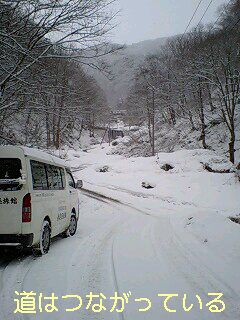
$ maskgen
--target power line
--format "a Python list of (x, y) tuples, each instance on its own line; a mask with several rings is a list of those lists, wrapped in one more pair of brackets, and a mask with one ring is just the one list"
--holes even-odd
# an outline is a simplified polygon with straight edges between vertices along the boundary
[[(222, 18), (222, 14), (221, 12), (213, 24), (214, 25), (216, 25), (218, 21)], [(226, 8), (229, 6), (232, 1), (233, 0), (229, 0), (227, 4), (226, 3)]]
[[(230, 26), (229, 32), (230, 31), (231, 31), (238, 25), (240, 21), (240, 16), (239, 18), (235, 23), (233, 22), (235, 21), (230, 21), (230, 22), (225, 28), (227, 31)], [(221, 13), (216, 20), (213, 25), (217, 25), (215, 24), (219, 21), (222, 16)], [(226, 3), (226, 8), (230, 7), (229, 6), (232, 1), (233, 0), (229, 0), (227, 4)], [(234, 23), (233, 25), (231, 28), (231, 24), (232, 24), (233, 23)]]
[(237, 22), (236, 20), (236, 22), (231, 28), (229, 31), (231, 31), (237, 26), (240, 21), (240, 17)]
[(203, 1), (204, 0), (200, 0), (191, 18), (181, 38), (181, 40), (182, 40), (188, 29), (198, 10), (200, 6)]
[(208, 5), (205, 11), (197, 25), (196, 28), (200, 25), (202, 21), (210, 7), (214, 0), (211, 0)]
[[(214, 22), (213, 25), (214, 27), (222, 17), (221, 13)], [(228, 2), (230, 3), (231, 0)]]
[[(217, 25), (218, 21), (222, 18), (221, 14), (220, 14), (213, 24), (213, 27)], [(231, 1), (232, 0), (230, 0), (230, 1)], [(230, 2), (229, 1), (229, 3), (230, 3)]]

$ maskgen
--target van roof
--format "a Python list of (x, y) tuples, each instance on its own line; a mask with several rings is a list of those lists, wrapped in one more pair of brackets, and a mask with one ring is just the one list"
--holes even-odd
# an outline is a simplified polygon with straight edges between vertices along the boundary
[(68, 167), (70, 166), (66, 163), (66, 161), (58, 157), (52, 155), (39, 149), (22, 146), (14, 146), (8, 145), (10, 146), (0, 146), (0, 150), (5, 151), (3, 150), (7, 151), (8, 150), (14, 152), (15, 149), (17, 154), (17, 151), (22, 150), (25, 156), (27, 156), (40, 160), (53, 163), (61, 166)]

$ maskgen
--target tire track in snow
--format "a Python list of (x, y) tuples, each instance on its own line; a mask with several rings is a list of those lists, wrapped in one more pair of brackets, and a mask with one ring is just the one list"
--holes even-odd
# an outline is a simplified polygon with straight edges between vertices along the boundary
[[(114, 284), (116, 289), (116, 293), (117, 292), (119, 296), (120, 294), (119, 286), (118, 284), (116, 270), (114, 262), (114, 239), (112, 243), (111, 254), (112, 268), (112, 272)], [(125, 320), (124, 312), (120, 313), (118, 313), (118, 316), (120, 320)]]
[(218, 276), (216, 272), (214, 272), (202, 261), (201, 256), (200, 254), (196, 255), (188, 246), (187, 250), (181, 238), (175, 231), (172, 223), (170, 218), (170, 223), (175, 242), (175, 244), (180, 250), (184, 256), (188, 258), (189, 262), (193, 265), (201, 265), (201, 268), (198, 268), (203, 271), (203, 275), (206, 279), (206, 274), (208, 275), (208, 279), (212, 278), (212, 285), (213, 289), (216, 288), (216, 283), (220, 284), (224, 286), (226, 291), (234, 296), (238, 297), (240, 301), (240, 297), (238, 293), (233, 290), (222, 278)]
[[(195, 253), (190, 250), (186, 250), (181, 239), (180, 238), (177, 234), (175, 230), (171, 221), (171, 217), (168, 218), (169, 222), (165, 226), (169, 226), (169, 230), (168, 234), (173, 236), (172, 237), (172, 241), (177, 249), (174, 251), (179, 252), (179, 250), (188, 262), (189, 263), (194, 266), (199, 264), (196, 262), (199, 262), (197, 258)], [(90, 191), (86, 189), (86, 196), (88, 192), (95, 194), (96, 199), (101, 199), (102, 198), (107, 199), (110, 201), (112, 201), (124, 206), (132, 209), (141, 214), (149, 216), (158, 220), (162, 220), (164, 218), (160, 216), (159, 217), (153, 214), (147, 213), (145, 211), (138, 209), (131, 205), (122, 202), (116, 199), (114, 199), (93, 191)], [(206, 266), (204, 266), (205, 270), (203, 273), (204, 274), (208, 273), (209, 276), (219, 283), (223, 284), (227, 290), (240, 299), (239, 295), (226, 283), (225, 283), (223, 279), (220, 278)], [(152, 243), (154, 244), (154, 240)], [(192, 262), (194, 261), (195, 263)]]
[[(201, 248), (194, 238), (192, 238), (199, 250), (197, 255), (188, 245), (186, 248), (186, 242), (187, 241), (183, 242), (184, 237), (183, 232), (181, 238), (180, 233), (181, 229), (176, 232), (171, 217), (170, 220), (170, 225), (174, 239), (174, 242), (176, 246), (182, 254), (188, 261), (189, 263), (198, 274), (201, 275), (201, 282), (208, 283), (212, 286), (212, 292), (215, 292), (217, 288), (221, 288), (221, 291), (227, 299), (227, 307), (224, 314), (228, 315), (229, 319), (232, 320), (237, 312), (240, 317), (240, 310), (239, 306), (233, 304), (233, 297), (236, 301), (240, 301), (240, 296), (218, 273), (216, 269), (215, 273), (211, 267), (211, 264), (208, 266), (202, 257), (204, 256), (204, 252), (201, 252)], [(208, 250), (208, 256), (212, 253)], [(235, 312), (231, 311), (235, 309)]]
[[(208, 292), (215, 292), (219, 287), (226, 298), (226, 293), (231, 296), (236, 297), (237, 293), (223, 281), (205, 265), (202, 262), (199, 258), (190, 251), (184, 247), (182, 239), (178, 237), (170, 221), (172, 217), (168, 217), (169, 223), (163, 222), (165, 224), (164, 231), (169, 235), (171, 235), (171, 240), (164, 244), (163, 237), (157, 237), (156, 225), (152, 225), (151, 237), (153, 248), (161, 264), (166, 261), (170, 269), (173, 265), (174, 267), (173, 271), (177, 277), (175, 281), (183, 276), (188, 286), (199, 294), (205, 297)], [(227, 302), (227, 307), (224, 312), (224, 316), (231, 320), (235, 319), (237, 308), (229, 298)], [(157, 249), (156, 245), (157, 241), (160, 245), (158, 249)], [(222, 290), (224, 286), (225, 291)], [(155, 240), (159, 238), (158, 241)]]
[[(206, 284), (210, 291), (215, 292), (216, 288), (225, 288), (223, 294), (227, 293), (231, 297), (239, 297), (239, 295), (223, 280), (214, 272), (205, 265), (202, 262), (196, 254), (185, 248), (183, 243), (173, 226), (171, 222), (170, 216), (165, 230), (166, 238), (170, 237), (170, 241), (164, 247), (160, 241), (160, 248), (164, 250), (165, 254), (164, 258), (168, 256), (168, 266), (170, 267), (176, 264), (180, 267), (177, 271), (178, 277), (184, 276), (185, 281), (191, 289), (194, 288), (206, 296)], [(103, 198), (111, 202), (112, 201), (120, 206), (122, 205), (129, 208), (134, 209), (136, 213), (140, 213), (144, 215), (150, 216), (162, 222), (163, 217), (148, 213), (142, 210), (140, 210), (129, 204), (124, 203), (116, 199), (109, 197), (97, 192), (91, 191), (85, 189), (86, 195), (89, 192), (95, 195), (97, 200)], [(232, 301), (228, 299), (227, 304), (227, 308), (224, 313), (224, 319), (228, 319), (233, 320), (239, 312), (238, 308)], [(156, 239), (153, 238), (153, 232), (151, 231), (152, 244), (157, 257), (159, 256), (159, 252), (156, 248)], [(155, 228), (154, 233), (156, 233), (156, 228), (152, 223), (152, 228)], [(163, 259), (158, 260), (162, 263)], [(162, 231), (165, 228), (161, 228)]]
[[(85, 288), (84, 289), (89, 292), (93, 289), (100, 291), (102, 290), (101, 284), (107, 280), (109, 282), (109, 273), (112, 282), (107, 284), (111, 287), (111, 294), (117, 292), (120, 296), (121, 294), (115, 266), (114, 247), (115, 240), (118, 233), (128, 222), (121, 216), (112, 221), (106, 226), (102, 228), (96, 233), (90, 235), (81, 245), (81, 247), (86, 246), (85, 251), (87, 252), (86, 258), (81, 255), (82, 253), (81, 249), (76, 252), (71, 260), (70, 265), (78, 265), (78, 269), (82, 271), (82, 275), (84, 279)], [(122, 203), (120, 201), (92, 191), (84, 190), (83, 195), (99, 201), (103, 201), (109, 205), (111, 205), (119, 210), (122, 206), (128, 208), (134, 209), (134, 214), (141, 214), (149, 217), (149, 214), (141, 210), (139, 210), (130, 205)], [(107, 273), (108, 276), (105, 280), (103, 269), (102, 270), (104, 264), (108, 259), (108, 268), (111, 272)], [(126, 320), (125, 312), (113, 314), (121, 320)], [(95, 315), (91, 314), (90, 317), (86, 314), (87, 319), (95, 319)], [(88, 248), (90, 240), (94, 235), (94, 239), (89, 248)], [(72, 288), (70, 278), (68, 282), (68, 287)], [(72, 271), (70, 267), (67, 274), (72, 274)], [(85, 268), (81, 269), (81, 264), (85, 264)], [(99, 320), (101, 315), (97, 315), (97, 319)], [(77, 263), (80, 262), (80, 265)]]
[[(128, 203), (125, 203), (119, 200), (102, 194), (91, 190), (85, 189), (84, 188), (82, 193), (84, 194), (84, 195), (89, 197), (100, 201), (104, 201), (109, 204), (111, 203), (128, 208), (132, 209), (136, 212), (133, 214), (138, 213), (139, 213), (145, 216), (150, 216), (156, 219), (158, 219), (158, 216), (155, 215), (147, 212), (143, 210), (139, 209), (132, 205)], [(172, 209), (164, 208), (166, 210), (172, 211)]]
[[(92, 291), (96, 293), (102, 292), (103, 288), (103, 283), (111, 295), (115, 292), (119, 293), (119, 289), (114, 262), (114, 239), (118, 229), (123, 225), (123, 218), (119, 215), (95, 232), (89, 235), (74, 254), (71, 259), (67, 273), (68, 275), (67, 284), (67, 288), (72, 288), (75, 284), (77, 290), (80, 288), (87, 293)], [(90, 313), (86, 310), (83, 310), (83, 314), (81, 316), (88, 319), (105, 319), (102, 314), (97, 314)], [(80, 281), (81, 285), (72, 283), (72, 279), (73, 273), (77, 275), (81, 273), (81, 277)], [(107, 202), (104, 196), (104, 202), (106, 202), (108, 206), (117, 203), (113, 200), (109, 198)], [(87, 194), (85, 195), (91, 198), (94, 196), (94, 200), (101, 200), (98, 195)], [(117, 313), (118, 320), (124, 320), (124, 315)]]
[[(204, 293), (204, 287), (202, 287), (200, 283), (195, 280), (195, 278), (191, 277), (192, 271), (193, 266), (191, 262), (187, 257), (188, 256), (183, 255), (181, 251), (174, 241), (174, 236), (168, 225), (165, 220), (170, 220), (166, 218), (162, 220), (162, 225), (164, 226), (160, 231), (164, 230), (163, 234), (159, 235), (156, 230), (156, 226), (152, 224), (150, 232), (150, 236), (154, 252), (160, 263), (160, 264), (164, 264), (169, 267), (169, 272), (178, 274), (180, 279), (183, 276), (188, 284), (192, 287), (198, 289), (196, 290), (201, 290), (201, 293)], [(159, 244), (159, 246), (156, 245)]]
[[(1, 303), (4, 307), (0, 312), (0, 320), (6, 320), (14, 318), (15, 319), (23, 319), (23, 315), (19, 314), (13, 315), (12, 305), (14, 304), (14, 300), (13, 296), (15, 291), (22, 292), (30, 271), (34, 271), (35, 266), (38, 270), (39, 263), (33, 263), (37, 258), (33, 258), (28, 256), (19, 258), (15, 257), (6, 263), (3, 260), (2, 264), (4, 268), (1, 273), (1, 296), (0, 294)], [(104, 257), (104, 253), (107, 246), (112, 249), (112, 239), (114, 235), (114, 230), (121, 225), (122, 217), (110, 222), (108, 228), (106, 225), (97, 232), (97, 237), (95, 240), (95, 244), (91, 255), (88, 251), (87, 256), (96, 257), (96, 252), (100, 252), (99, 259), (96, 259), (95, 264), (96, 268), (94, 268), (91, 259), (88, 265), (92, 270), (92, 275), (89, 276), (88, 287), (92, 287), (92, 278), (93, 280), (93, 284), (99, 281), (96, 279), (97, 269), (102, 256)], [(96, 237), (96, 233), (94, 231), (92, 234), (82, 241), (78, 251), (76, 252), (73, 251), (73, 255), (71, 254), (72, 259), (82, 253), (82, 249), (86, 252), (85, 246), (88, 244), (89, 238)], [(71, 271), (64, 274), (66, 283), (68, 282), (67, 278), (71, 276)], [(112, 259), (109, 268), (114, 271), (113, 263)], [(108, 206), (112, 204), (112, 201), (108, 202), (104, 200), (104, 201)], [(29, 318), (29, 315), (24, 315), (24, 319)], [(101, 272), (99, 272), (98, 277), (100, 280), (101, 276)], [(113, 278), (117, 284), (115, 275), (113, 275)], [(113, 256), (112, 251), (109, 251), (111, 257)], [(12, 299), (13, 304), (8, 303)], [(100, 201), (103, 199), (95, 199)], [(33, 276), (36, 272), (32, 272)], [(100, 232), (101, 236), (98, 236)], [(47, 256), (43, 258), (49, 258)], [(99, 314), (97, 318), (99, 320)]]
[[(168, 204), (175, 206), (183, 205), (187, 205), (191, 207), (197, 207), (197, 205), (191, 202), (183, 201), (178, 201), (177, 199), (167, 196), (165, 196), (165, 197), (154, 194), (141, 192), (128, 189), (113, 185), (106, 184), (99, 185), (86, 181), (88, 184), (99, 187), (108, 189), (109, 190), (117, 191), (125, 193), (130, 195), (134, 197), (148, 199), (152, 199), (159, 200)], [(100, 193), (87, 189), (84, 188), (83, 190), (88, 192), (92, 192), (100, 195)], [(121, 204), (121, 201), (114, 199), (115, 201), (119, 201)], [(106, 196), (102, 194), (102, 196), (106, 197)]]
[[(4, 269), (2, 273), (1, 282), (2, 286), (1, 291), (1, 302), (4, 307), (0, 308), (2, 309), (3, 320), (4, 319), (8, 320), (10, 315), (13, 315), (14, 309), (9, 310), (11, 303), (9, 305), (9, 299), (14, 305), (14, 297), (15, 291), (22, 292), (24, 289), (24, 281), (28, 273), (32, 267), (31, 260), (32, 262), (33, 258), (28, 256), (22, 256), (19, 258), (15, 258), (10, 261)], [(23, 315), (18, 313), (14, 315), (14, 319), (18, 318), (19, 319), (23, 319)], [(7, 307), (5, 311), (5, 307)], [(16, 305), (13, 306), (16, 307)]]
[(4, 283), (3, 279), (4, 271), (8, 266), (11, 262), (13, 260), (8, 258), (2, 261), (1, 260), (0, 270), (1, 274), (0, 275), (0, 319), (8, 319), (5, 316), (3, 309), (3, 305), (4, 291), (3, 292), (4, 287)]

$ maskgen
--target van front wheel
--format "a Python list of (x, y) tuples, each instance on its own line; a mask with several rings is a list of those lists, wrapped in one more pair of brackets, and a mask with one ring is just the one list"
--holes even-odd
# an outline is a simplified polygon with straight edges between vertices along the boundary
[(77, 220), (76, 215), (71, 215), (70, 223), (68, 228), (64, 233), (64, 237), (67, 237), (74, 236), (77, 230)]

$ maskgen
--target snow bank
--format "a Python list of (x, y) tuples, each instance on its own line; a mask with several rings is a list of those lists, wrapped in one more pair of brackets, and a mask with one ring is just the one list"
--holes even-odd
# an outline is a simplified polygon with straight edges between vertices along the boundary
[(195, 150), (182, 150), (171, 153), (159, 153), (157, 156), (157, 162), (160, 167), (167, 163), (173, 167), (171, 173), (176, 172), (174, 173), (181, 172), (202, 172), (205, 170), (204, 167), (206, 164), (214, 170), (219, 171), (224, 171), (228, 170), (233, 172), (234, 168), (233, 164), (224, 157), (217, 155), (214, 151), (210, 150), (199, 149)]
[[(108, 154), (112, 148), (105, 144), (101, 147), (98, 146), (88, 151), (88, 153), (80, 151), (72, 151), (79, 154), (79, 158), (71, 156), (71, 152), (69, 152), (69, 162), (74, 169), (74, 173), (77, 179), (83, 179), (86, 188), (96, 191), (125, 202), (137, 205), (139, 209), (148, 208), (154, 208), (157, 214), (159, 205), (163, 206), (168, 209), (175, 209), (183, 208), (190, 211), (203, 210), (210, 210), (221, 213), (225, 216), (233, 216), (239, 213), (240, 209), (240, 185), (235, 173), (231, 172), (233, 167), (231, 163), (224, 157), (216, 155), (215, 151), (198, 149), (199, 150), (182, 150), (170, 153), (159, 153), (157, 157), (133, 157), (129, 158), (118, 155)], [(214, 169), (225, 170), (230, 170), (230, 173), (218, 174), (220, 173), (211, 173), (203, 168), (206, 163)], [(167, 163), (175, 167), (167, 172), (161, 169), (161, 164)], [(142, 182), (149, 182), (156, 187), (151, 189), (146, 189), (142, 187)], [(103, 173), (96, 169), (105, 167), (106, 166), (111, 169), (107, 172)]]

